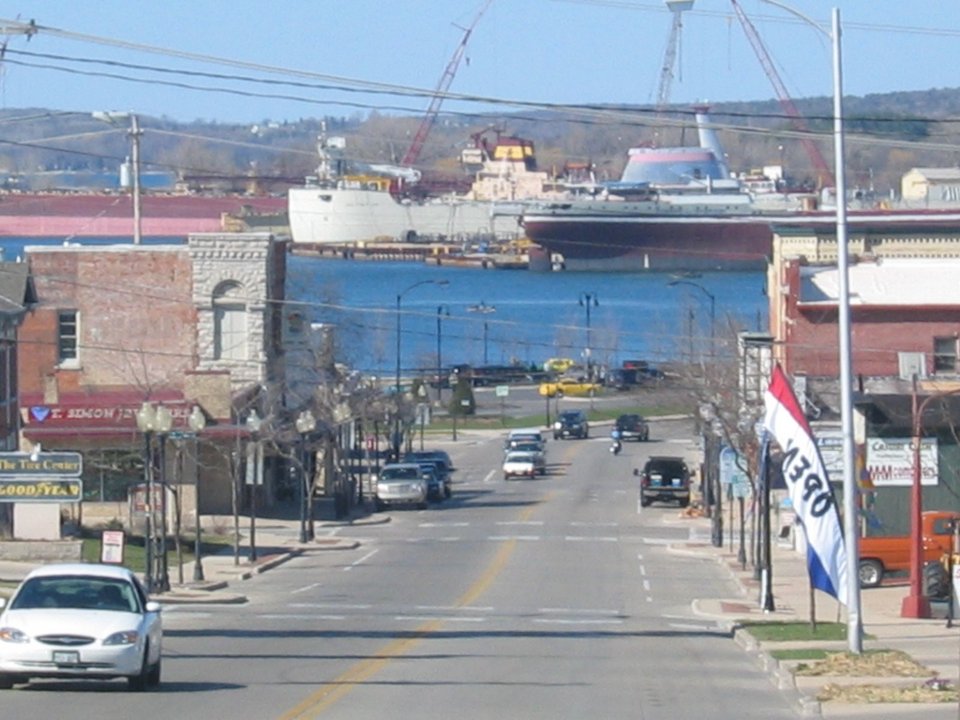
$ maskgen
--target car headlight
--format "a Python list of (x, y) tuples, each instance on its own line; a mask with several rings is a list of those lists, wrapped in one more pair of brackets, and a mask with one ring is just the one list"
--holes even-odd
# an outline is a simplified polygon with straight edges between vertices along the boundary
[(133, 645), (137, 643), (139, 636), (139, 632), (132, 630), (128, 630), (115, 633), (106, 638), (103, 643), (105, 646), (122, 645)]
[(0, 641), (16, 643), (24, 643), (29, 641), (29, 637), (24, 633), (15, 628), (9, 627), (0, 628)]
[(554, 428), (558, 430), (562, 428), (562, 423), (558, 421), (554, 423)]

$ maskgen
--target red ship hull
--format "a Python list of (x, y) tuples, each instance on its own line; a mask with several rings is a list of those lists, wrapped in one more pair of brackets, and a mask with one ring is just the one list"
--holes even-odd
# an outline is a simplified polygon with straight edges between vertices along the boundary
[[(21, 237), (71, 237), (124, 236), (133, 234), (133, 203), (130, 194), (72, 194), (12, 193), (0, 195), (0, 236)], [(223, 215), (286, 213), (287, 200), (280, 196), (256, 196), (144, 195), (141, 199), (141, 236), (178, 236), (196, 232), (217, 232), (223, 230)]]

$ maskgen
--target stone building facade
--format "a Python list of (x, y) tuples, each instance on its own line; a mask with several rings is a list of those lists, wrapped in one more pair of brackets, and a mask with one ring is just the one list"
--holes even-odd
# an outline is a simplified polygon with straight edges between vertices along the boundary
[[(168, 408), (173, 416), (165, 462), (178, 465), (182, 507), (207, 513), (230, 513), (239, 446), (249, 438), (243, 421), (269, 387), (284, 381), (276, 366), (282, 354), (280, 321), (286, 273), (286, 243), (268, 234), (216, 234), (192, 234), (184, 245), (49, 246), (27, 248), (27, 262), (36, 280), (38, 305), (24, 320), (18, 351), (22, 433), (26, 448), (41, 442), (44, 449), (80, 451), (85, 457), (85, 496), (92, 498), (98, 481), (102, 487), (107, 458), (122, 469), (118, 477), (107, 478), (114, 495), (97, 499), (117, 503), (116, 492), (137, 481), (143, 465), (137, 465), (144, 438), (137, 425), (137, 409), (145, 402)], [(196, 405), (208, 421), (195, 445), (186, 420)], [(196, 493), (198, 475), (203, 481), (199, 500)]]

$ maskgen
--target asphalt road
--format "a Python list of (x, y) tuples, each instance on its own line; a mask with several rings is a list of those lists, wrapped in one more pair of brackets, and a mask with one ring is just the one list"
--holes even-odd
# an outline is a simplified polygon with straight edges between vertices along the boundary
[(620, 457), (609, 454), (605, 438), (549, 442), (547, 477), (506, 482), (500, 477), (501, 439), (447, 445), (458, 468), (453, 499), (424, 511), (396, 509), (385, 524), (342, 528), (340, 535), (362, 540), (356, 551), (305, 555), (244, 583), (247, 605), (185, 606), (166, 611), (164, 683), (158, 692), (128, 694), (123, 683), (44, 682), (3, 694), (0, 717), (155, 718), (291, 719), (296, 718), (354, 719), (386, 716), (421, 720), (511, 718), (672, 720), (676, 718), (794, 718), (788, 702), (718, 624), (693, 614), (690, 601), (699, 596), (733, 593), (728, 576), (714, 564), (672, 552), (669, 545), (690, 540), (690, 530), (673, 507), (639, 508), (631, 470), (650, 452), (692, 454), (696, 450), (685, 422), (654, 423), (651, 443), (628, 443)]

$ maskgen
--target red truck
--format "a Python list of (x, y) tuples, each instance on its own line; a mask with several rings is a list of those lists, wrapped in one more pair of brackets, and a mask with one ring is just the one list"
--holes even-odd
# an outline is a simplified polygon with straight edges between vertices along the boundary
[[(886, 536), (862, 537), (859, 541), (859, 580), (862, 588), (878, 587), (887, 573), (910, 570), (910, 551), (912, 540), (910, 535), (904, 536)], [(939, 561), (942, 555), (952, 551), (955, 529), (960, 520), (960, 513), (956, 512), (936, 510), (924, 512), (921, 519), (922, 533), (922, 564), (933, 561)]]

